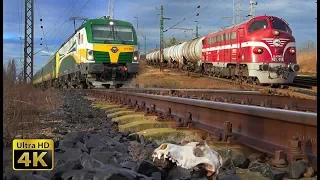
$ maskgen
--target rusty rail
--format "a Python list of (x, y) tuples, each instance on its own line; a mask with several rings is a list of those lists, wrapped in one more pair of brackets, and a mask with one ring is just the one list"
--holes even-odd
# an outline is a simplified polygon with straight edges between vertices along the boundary
[(317, 112), (317, 100), (295, 98), (284, 96), (278, 96), (265, 94), (258, 91), (247, 91), (225, 90), (199, 89), (176, 89), (154, 88), (122, 88), (117, 91), (133, 92), (153, 94), (174, 96), (188, 98), (207, 100), (225, 102), (238, 104), (242, 104), (259, 106), (264, 107), (284, 109), (298, 111)]
[[(235, 142), (242, 144), (266, 153), (272, 155), (278, 154), (283, 151), (287, 153), (288, 161), (302, 159), (309, 162), (316, 161), (317, 155), (317, 147), (316, 143), (317, 131), (317, 113), (300, 112), (252, 106), (210, 101), (158, 95), (139, 93), (115, 91), (95, 90), (81, 90), (92, 96), (97, 96), (101, 98), (107, 98), (115, 102), (148, 112), (156, 113), (163, 118), (171, 118), (175, 120), (180, 127), (186, 128), (191, 126), (197, 128), (207, 131), (214, 135), (219, 131), (223, 140), (234, 139)], [(278, 155), (275, 157), (281, 157)]]

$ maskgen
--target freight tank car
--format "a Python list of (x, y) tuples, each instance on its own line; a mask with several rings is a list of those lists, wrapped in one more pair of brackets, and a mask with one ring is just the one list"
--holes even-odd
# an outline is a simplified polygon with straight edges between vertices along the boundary
[(134, 28), (132, 24), (125, 21), (110, 19), (106, 17), (104, 17), (97, 19), (92, 19), (87, 21), (72, 34), (71, 36), (49, 60), (45, 64), (40, 70), (35, 73), (33, 83), (34, 85), (55, 86), (59, 87), (63, 86), (68, 87), (79, 87), (83, 88), (99, 86), (104, 86), (108, 89), (110, 86), (121, 87), (126, 80), (128, 80), (138, 72), (139, 54), (137, 44), (137, 36)]
[[(187, 66), (189, 71), (199, 71), (199, 68), (204, 73), (219, 77), (236, 78), (240, 79), (246, 82), (257, 84), (292, 84), (293, 80), (300, 68), (296, 61), (295, 39), (289, 26), (284, 20), (277, 17), (264, 15), (253, 18), (249, 20), (205, 36), (202, 40), (202, 44), (196, 43), (192, 40), (185, 43), (182, 48), (183, 64), (190, 62), (197, 64), (198, 68), (191, 68)], [(200, 45), (202, 48), (202, 52), (196, 51)]]

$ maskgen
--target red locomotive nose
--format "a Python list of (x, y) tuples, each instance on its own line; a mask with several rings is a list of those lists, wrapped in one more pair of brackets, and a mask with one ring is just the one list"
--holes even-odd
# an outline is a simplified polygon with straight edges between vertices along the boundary
[(283, 50), (278, 48), (275, 48), (275, 54), (280, 55), (283, 53)]

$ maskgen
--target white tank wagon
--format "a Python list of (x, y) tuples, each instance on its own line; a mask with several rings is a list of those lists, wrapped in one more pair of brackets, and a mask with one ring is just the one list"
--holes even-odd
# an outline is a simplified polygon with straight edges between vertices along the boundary
[(157, 53), (156, 55), (157, 51), (155, 51), (152, 55), (152, 59), (153, 61), (157, 61), (158, 57), (157, 59)]
[(150, 53), (146, 55), (146, 61), (149, 62), (150, 60)]
[(147, 54), (146, 58), (147, 62), (151, 62), (152, 60), (151, 56), (152, 58), (152, 54), (154, 52), (152, 52), (148, 54)]
[(178, 62), (180, 66), (182, 63), (183, 65), (183, 51), (182, 53), (183, 48), (186, 43), (187, 42), (184, 42), (180, 44), (175, 46), (173, 49), (172, 59)]
[(151, 59), (153, 62), (157, 62), (158, 61), (157, 52), (157, 51), (153, 52), (151, 55)]
[(169, 48), (165, 48), (164, 51), (164, 61), (170, 62)]
[(174, 46), (170, 46), (172, 47), (165, 48), (164, 51), (164, 60), (169, 61), (167, 62), (171, 62), (172, 58), (172, 53), (173, 55), (172, 51), (173, 53), (172, 49), (173, 51)]
[(169, 46), (168, 51), (170, 61), (173, 60), (174, 60), (173, 57), (174, 48), (177, 46), (175, 45), (170, 47)]
[(155, 57), (155, 52), (151, 52), (153, 53), (147, 54), (150, 56), (147, 56), (147, 60), (151, 63), (151, 62), (155, 62), (157, 60), (153, 57)]
[(201, 61), (202, 57), (202, 40), (205, 38), (203, 37), (199, 37), (201, 38), (194, 39), (190, 41), (186, 42), (186, 43), (183, 47), (182, 54), (185, 60), (194, 64), (198, 64), (198, 61)]

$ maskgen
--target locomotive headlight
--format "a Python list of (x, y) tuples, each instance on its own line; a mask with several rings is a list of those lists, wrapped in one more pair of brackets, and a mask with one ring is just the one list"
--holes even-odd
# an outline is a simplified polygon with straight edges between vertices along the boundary
[(253, 49), (253, 51), (255, 54), (259, 54), (263, 53), (263, 49), (261, 48), (257, 48), (257, 47)]
[(276, 37), (277, 36), (281, 33), (279, 31), (275, 30), (274, 29), (273, 33)]
[(297, 64), (291, 64), (290, 66), (292, 71), (296, 72), (300, 70), (300, 66)]
[(109, 23), (111, 26), (115, 24), (113, 23), (115, 22), (111, 21)]
[(132, 59), (133, 63), (138, 63), (139, 55), (139, 51), (135, 51), (133, 54), (133, 58)]
[(93, 50), (88, 50), (87, 53), (87, 59), (89, 60), (93, 60), (94, 58), (93, 54)]
[(269, 65), (267, 64), (264, 64), (260, 65), (260, 70), (264, 71), (268, 71), (269, 69)]
[(295, 48), (291, 47), (289, 51), (291, 54), (295, 54), (296, 50), (295, 52)]

